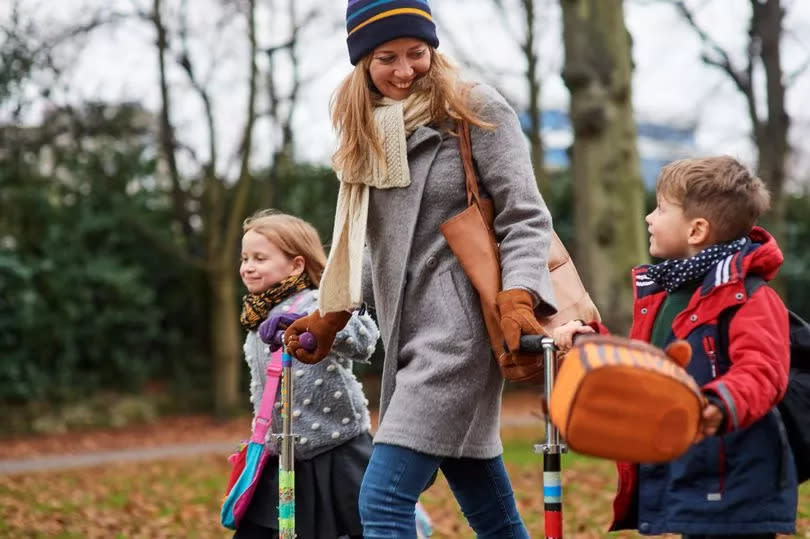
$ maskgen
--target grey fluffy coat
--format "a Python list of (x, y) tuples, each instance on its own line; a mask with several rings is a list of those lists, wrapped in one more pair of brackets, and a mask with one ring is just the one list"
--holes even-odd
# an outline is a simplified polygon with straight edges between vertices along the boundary
[[(331, 351), (324, 360), (314, 365), (305, 364), (293, 359), (293, 431), (300, 435), (295, 445), (295, 458), (300, 459), (310, 459), (341, 444), (369, 430), (370, 424), (368, 405), (360, 383), (352, 372), (353, 361), (367, 361), (374, 351), (379, 335), (377, 326), (368, 314), (359, 315), (355, 313), (343, 330), (338, 333)], [(270, 348), (259, 339), (257, 331), (249, 331), (244, 344), (245, 359), (250, 369), (251, 381), (251, 399), (254, 409), (254, 414), (258, 412), (266, 382), (266, 368), (270, 358)], [(271, 310), (267, 317), (289, 311), (291, 303), (295, 302), (295, 311), (301, 314), (311, 312), (317, 308), (317, 290), (305, 290), (289, 298)], [(279, 398), (281, 384), (279, 383), (276, 398), (276, 408), (273, 415), (272, 432), (281, 433), (280, 403)], [(275, 448), (277, 443), (268, 439), (269, 447)]]

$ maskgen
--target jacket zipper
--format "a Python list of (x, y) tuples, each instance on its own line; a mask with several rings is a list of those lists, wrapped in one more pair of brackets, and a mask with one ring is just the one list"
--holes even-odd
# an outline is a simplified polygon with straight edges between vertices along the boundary
[(718, 483), (718, 492), (722, 495), (724, 492), (725, 472), (726, 464), (726, 456), (724, 439), (722, 437), (718, 437), (719, 442), (718, 447), (718, 474), (719, 478)]
[(710, 364), (712, 380), (717, 377), (717, 359), (716, 355), (714, 339), (710, 336), (706, 336), (703, 340), (704, 348), (708, 358)]

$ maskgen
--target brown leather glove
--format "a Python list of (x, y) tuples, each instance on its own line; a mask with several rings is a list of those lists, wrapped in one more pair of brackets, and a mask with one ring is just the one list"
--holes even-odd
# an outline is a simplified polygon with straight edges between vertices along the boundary
[(537, 320), (534, 314), (533, 301), (530, 293), (522, 289), (508, 289), (498, 293), (496, 300), (500, 315), (500, 325), (509, 352), (515, 352), (519, 350), (521, 335), (547, 335), (546, 331)]
[(505, 341), (506, 346), (509, 352), (508, 357), (499, 358), (499, 362), (503, 367), (506, 362), (516, 365), (529, 365), (538, 363), (542, 364), (541, 355), (535, 354), (519, 354), (520, 342), (521, 335), (548, 335), (543, 327), (537, 320), (534, 314), (532, 297), (528, 291), (521, 289), (508, 289), (498, 293), (496, 300), (500, 315), (500, 325)]
[[(328, 354), (334, 342), (337, 333), (346, 326), (351, 316), (351, 312), (345, 311), (332, 312), (323, 316), (316, 310), (310, 314), (295, 321), (289, 325), (284, 334), (284, 340), (288, 352), (300, 361), (309, 364), (314, 364), (324, 359)], [(307, 331), (311, 332), (316, 337), (316, 349), (310, 352), (304, 349), (299, 342), (299, 335)]]

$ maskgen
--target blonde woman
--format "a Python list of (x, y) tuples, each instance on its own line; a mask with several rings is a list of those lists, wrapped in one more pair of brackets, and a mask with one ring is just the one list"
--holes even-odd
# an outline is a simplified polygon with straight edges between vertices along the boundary
[[(292, 324), (285, 334), (290, 350), (303, 362), (319, 362), (354, 308), (365, 302), (375, 305), (385, 350), (379, 426), (374, 439), (374, 450), (361, 487), (360, 508), (364, 537), (414, 537), (414, 502), (440, 468), (474, 531), (481, 538), (527, 537), (501, 457), (499, 417), (503, 379), (492, 356), (476, 292), (440, 232), (440, 224), (467, 208), (465, 180), (456, 131), (460, 119), (470, 123), (474, 158), (482, 191), (492, 199), (496, 212), (494, 227), (500, 246), (503, 290), (497, 300), (508, 348), (515, 353), (521, 334), (543, 334), (533, 310), (555, 311), (547, 264), (552, 220), (537, 188), (526, 143), (515, 112), (493, 88), (462, 81), (448, 59), (437, 51), (438, 38), (426, 0), (349, 0), (347, 12), (348, 49), (354, 69), (335, 92), (331, 114), (340, 141), (333, 162), (341, 182), (330, 255), (322, 283), (318, 311)], [(319, 347), (311, 354), (300, 347), (297, 336), (308, 329), (316, 335)], [(364, 245), (369, 256), (364, 268)]]

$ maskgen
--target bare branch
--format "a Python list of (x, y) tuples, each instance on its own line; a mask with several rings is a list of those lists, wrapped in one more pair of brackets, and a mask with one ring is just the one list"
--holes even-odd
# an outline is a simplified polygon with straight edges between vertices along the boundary
[(719, 45), (696, 21), (693, 12), (688, 8), (683, 0), (676, 0), (671, 3), (681, 14), (688, 24), (696, 33), (706, 47), (717, 56), (715, 57), (710, 56), (709, 53), (704, 53), (702, 58), (705, 63), (715, 66), (726, 72), (729, 77), (731, 77), (738, 89), (747, 94), (751, 85), (751, 80), (736, 70), (732, 63), (728, 52)]
[(790, 87), (794, 84), (797, 79), (810, 67), (810, 56), (803, 62), (803, 64), (794, 70), (786, 76), (786, 86)]
[(182, 0), (180, 12), (180, 34), (181, 52), (177, 59), (177, 62), (186, 74), (192, 87), (200, 98), (203, 104), (207, 128), (209, 152), (208, 167), (215, 170), (217, 163), (217, 141), (213, 107), (211, 97), (205, 85), (199, 81), (195, 75), (191, 59), (190, 48), (188, 42), (187, 10), (188, 4), (188, 0)]

